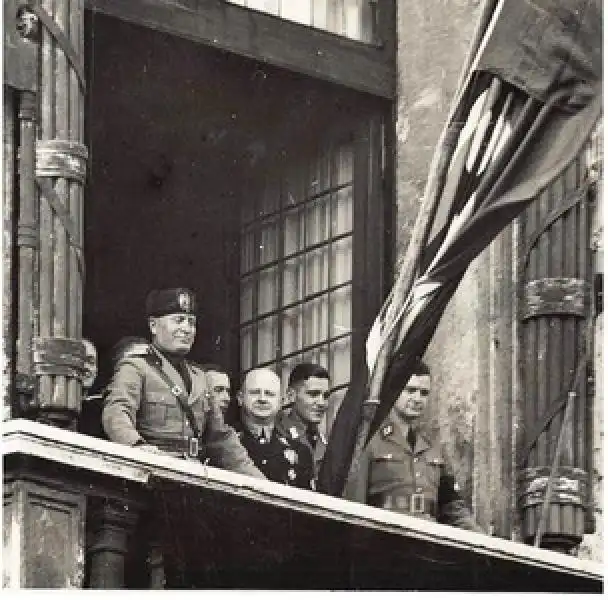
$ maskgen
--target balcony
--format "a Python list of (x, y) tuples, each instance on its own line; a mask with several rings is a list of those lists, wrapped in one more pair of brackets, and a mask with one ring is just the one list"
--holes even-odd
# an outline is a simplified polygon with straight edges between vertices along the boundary
[[(4, 587), (107, 588), (136, 587), (170, 587), (268, 589), (399, 589), (513, 591), (600, 591), (602, 587), (602, 565), (571, 557), (386, 511), (170, 457), (160, 456), (28, 420), (17, 419), (4, 422), (3, 438), (4, 478)], [(134, 548), (142, 532), (154, 534), (139, 564)], [(163, 555), (182, 568), (178, 573), (161, 569)]]

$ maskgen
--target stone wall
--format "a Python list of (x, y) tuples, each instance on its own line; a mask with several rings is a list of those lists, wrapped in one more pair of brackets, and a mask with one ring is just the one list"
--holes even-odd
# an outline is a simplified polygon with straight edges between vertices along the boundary
[[(454, 463), (457, 479), (481, 526), (488, 532), (501, 537), (519, 539), (518, 513), (515, 507), (514, 454), (522, 428), (517, 404), (518, 392), (514, 366), (517, 360), (514, 314), (516, 303), (514, 261), (518, 240), (518, 227), (516, 223), (507, 228), (472, 264), (447, 308), (425, 356), (433, 375), (433, 395), (430, 408), (430, 426), (446, 445)], [(397, 271), (404, 256), (423, 193), (433, 152), (446, 118), (481, 5), (478, 0), (397, 0), (397, 104), (396, 108), (397, 206), (396, 243)], [(601, 521), (602, 451), (603, 446), (602, 419), (603, 388), (599, 369), (597, 377), (594, 422), (594, 461), (596, 533), (585, 538), (580, 555), (601, 561), (602, 529)], [(596, 364), (601, 364), (602, 322), (601, 316), (597, 323)]]

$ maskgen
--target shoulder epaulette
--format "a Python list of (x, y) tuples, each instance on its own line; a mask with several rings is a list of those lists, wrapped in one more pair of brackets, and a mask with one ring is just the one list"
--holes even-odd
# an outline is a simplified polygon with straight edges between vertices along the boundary
[(146, 357), (152, 355), (150, 344), (146, 343), (139, 343), (135, 344), (126, 349), (121, 358), (142, 357)]

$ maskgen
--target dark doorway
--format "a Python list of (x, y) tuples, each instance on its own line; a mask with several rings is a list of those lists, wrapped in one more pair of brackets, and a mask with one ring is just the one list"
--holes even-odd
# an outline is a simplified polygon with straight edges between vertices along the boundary
[(153, 287), (184, 285), (196, 290), (201, 314), (197, 339), (191, 355), (194, 360), (220, 362), (236, 374), (239, 369), (238, 327), (239, 311), (239, 212), (262, 188), (264, 179), (279, 163), (296, 162), (315, 153), (325, 140), (349, 136), (359, 123), (379, 108), (373, 97), (138, 26), (107, 17), (88, 14), (87, 54), (89, 89), (87, 128), (91, 162), (85, 213), (87, 277), (84, 304), (84, 335), (92, 339), (100, 351), (100, 383), (105, 380), (109, 349), (123, 336), (148, 334), (143, 309), (146, 292)]

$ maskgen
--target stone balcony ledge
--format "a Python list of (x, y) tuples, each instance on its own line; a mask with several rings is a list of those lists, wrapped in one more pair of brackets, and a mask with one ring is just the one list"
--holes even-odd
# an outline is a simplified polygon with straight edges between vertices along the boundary
[(11, 467), (22, 457), (53, 464), (67, 471), (85, 471), (109, 481), (116, 480), (144, 487), (155, 481), (185, 489), (190, 493), (229, 495), (246, 510), (264, 509), (276, 513), (288, 511), (292, 520), (307, 519), (322, 532), (328, 521), (345, 529), (363, 529), (370, 548), (381, 543), (383, 538), (398, 536), (405, 547), (417, 542), (431, 548), (440, 555), (459, 556), (461, 560), (507, 565), (510, 570), (526, 572), (538, 571), (540, 576), (554, 573), (572, 580), (583, 581), (592, 588), (601, 587), (603, 569), (599, 564), (498, 538), (461, 530), (444, 525), (308, 491), (295, 488), (168, 456), (150, 454), (144, 451), (23, 419), (15, 419), (2, 423), (2, 449), (5, 477), (20, 478), (19, 468)]

